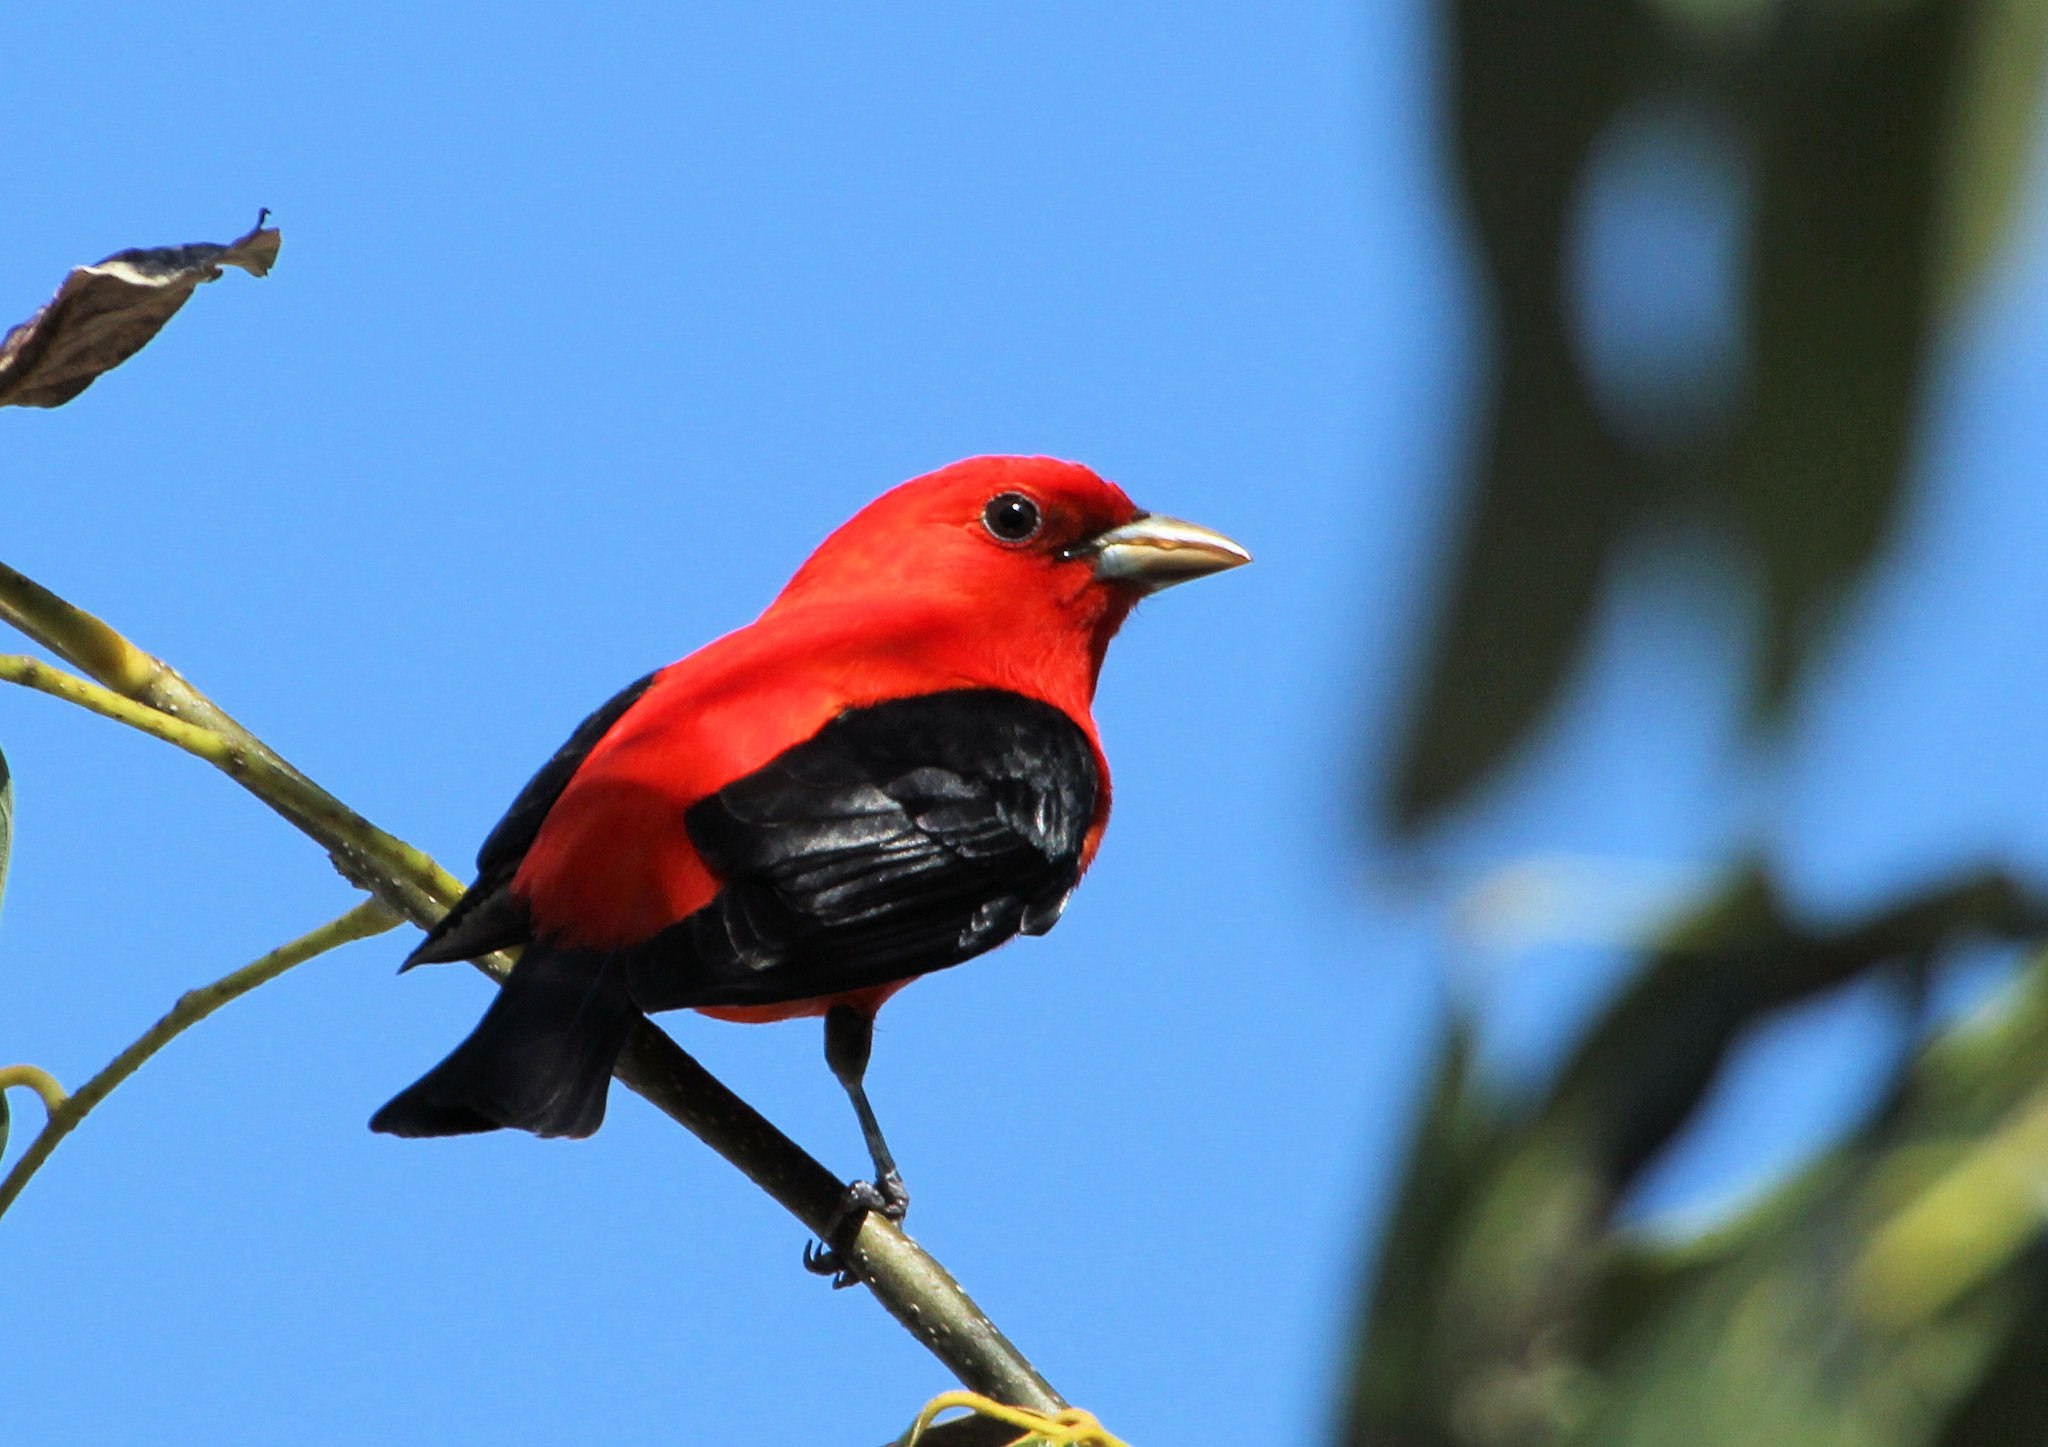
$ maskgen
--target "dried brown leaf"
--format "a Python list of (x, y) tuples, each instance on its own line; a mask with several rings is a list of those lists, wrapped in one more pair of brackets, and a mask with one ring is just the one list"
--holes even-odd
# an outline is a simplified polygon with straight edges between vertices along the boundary
[(264, 227), (267, 209), (248, 233), (225, 245), (209, 243), (125, 250), (71, 272), (48, 304), (0, 340), (0, 405), (53, 407), (65, 404), (148, 343), (201, 283), (217, 279), (225, 266), (236, 266), (260, 278), (274, 265), (281, 243), (280, 230)]

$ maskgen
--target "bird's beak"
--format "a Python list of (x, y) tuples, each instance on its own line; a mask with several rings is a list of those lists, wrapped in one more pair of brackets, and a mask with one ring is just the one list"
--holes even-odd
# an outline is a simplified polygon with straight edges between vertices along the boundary
[(1076, 551), (1093, 557), (1096, 578), (1116, 581), (1148, 594), (1182, 582), (1252, 562), (1250, 553), (1228, 537), (1197, 525), (1169, 517), (1146, 514), (1101, 534)]

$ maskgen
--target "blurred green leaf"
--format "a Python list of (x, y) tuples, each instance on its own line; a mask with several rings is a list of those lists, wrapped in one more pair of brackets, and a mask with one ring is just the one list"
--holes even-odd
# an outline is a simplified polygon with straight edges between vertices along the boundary
[(1514, 0), (1452, 0), (1454, 111), (1457, 162), (1494, 332), (1471, 504), (1429, 662), (1394, 770), (1393, 814), (1402, 828), (1414, 825), (1469, 790), (1551, 704), (1579, 652), (1602, 574), (1640, 483), (1597, 414), (1570, 334), (1562, 257), (1586, 153), (1626, 96), (1643, 22), (1634, 5), (1606, 0), (1532, 7)]
[(13, 827), (13, 787), (11, 774), (4, 752), (0, 750), (0, 903), (4, 903), (5, 891), (11, 855)]
[(1474, 1089), (1471, 1033), (1455, 1022), (1440, 1054), (1435, 1080), (1418, 1115), (1406, 1182), (1383, 1234), (1376, 1277), (1358, 1331), (1372, 1333), (1373, 1350), (1353, 1355), (1347, 1417), (1355, 1423), (1370, 1422), (1378, 1436), (1345, 1438), (1350, 1443), (1448, 1441), (1437, 1433), (1435, 1415), (1440, 1325), (1432, 1309), (1435, 1287), (1449, 1268), (1460, 1236), (1454, 1204), (1469, 1196), (1495, 1149), (1497, 1109), (1467, 1097)]
[[(1373, 800), (1396, 831), (1413, 831), (1468, 796), (1521, 746), (1556, 703), (1578, 662), (1619, 545), (1646, 528), (1670, 524), (1724, 530), (1753, 567), (1725, 569), (1726, 588), (1754, 592), (1760, 658), (1747, 708), (1759, 721), (1776, 722), (1850, 590), (1882, 554), (1905, 507), (1939, 322), (1964, 277), (1976, 277), (2008, 227), (2038, 111), (2048, 0), (1902, 0), (1826, 7), (1627, 0), (1545, 7), (1509, 0), (1447, 0), (1454, 178), (1472, 230), (1486, 345), (1470, 484), (1408, 715)], [(1747, 157), (1748, 205), (1732, 222), (1747, 261), (1732, 399), (1653, 441), (1616, 431), (1572, 294), (1595, 156), (1626, 115), (1680, 97), (1725, 120), (1733, 151)]]
[(2035, 134), (2048, 48), (2048, 4), (2041, 0), (1987, 0), (1973, 9), (1963, 62), (1971, 78), (1958, 95), (1960, 111), (1951, 128), (1941, 210), (1946, 228), (1941, 247), (1946, 267), (1940, 291), (1944, 306), (1952, 306), (1981, 278), (2009, 233), (2035, 156)]
[[(1606, 0), (1574, 6), (1447, 0), (1448, 113), (1456, 184), (1472, 229), (1486, 344), (1469, 491), (1405, 732), (1374, 797), (1397, 830), (1424, 826), (1506, 764), (1565, 691), (1620, 550), (1679, 527), (1723, 531), (1740, 557), (1721, 575), (1759, 631), (1746, 711), (1765, 724), (1782, 720), (1845, 598), (1882, 556), (1907, 510), (1941, 323), (2007, 231), (2037, 125), (2048, 0), (1865, 0), (1815, 7), (1742, 0)], [(1882, 906), (1849, 927), (1820, 929), (1790, 909), (1754, 862), (1655, 947), (1534, 1099), (1491, 1090), (1472, 1065), (1471, 1020), (1455, 1021), (1361, 1310), (1342, 1439), (1353, 1447), (1522, 1447), (1686, 1443), (1691, 1447), (2004, 1447), (2048, 1441), (2048, 955), (2033, 961), (1995, 1013), (1950, 1027), (1899, 1064), (1852, 1133), (1713, 1231), (1677, 1238), (1618, 1225), (1620, 1204), (1691, 1121), (1747, 1035), (1785, 1008), (1856, 981), (1886, 984), (1912, 1019), (1935, 961), (1966, 942), (2048, 935), (2042, 908), (1993, 871)], [(1574, 270), (1604, 143), (1656, 108), (1706, 117), (1728, 162), (1724, 220), (1743, 241), (1737, 376), (1670, 427), (1617, 429), (1615, 384), (1588, 353)], [(1649, 127), (1635, 175), (1656, 175), (1672, 140)]]
[[(1993, 1447), (2002, 1443), (2048, 1443), (2048, 1374), (2042, 1367), (2048, 1360), (2048, 1293), (2036, 1293), (2007, 1326), (2004, 1342), (1972, 1387), (1961, 1395), (1936, 1443), (1936, 1447)], [(2025, 1270), (2037, 1278), (2048, 1268), (2048, 1255), (2037, 1247)]]
[(1764, 659), (1758, 704), (1766, 712), (1780, 709), (1844, 590), (1868, 567), (1889, 535), (1904, 490), (1945, 266), (1940, 253), (1948, 137), (1967, 77), (1959, 61), (1972, 6), (1952, 0), (1865, 8), (1852, 23), (1828, 25), (1785, 11), (1759, 68), (1757, 198), (1752, 228), (1749, 398), (1726, 469), (1714, 479), (1730, 505), (1743, 543), (1763, 564)]
[[(1528, 1444), (1931, 1444), (2004, 1356), (2008, 1338), (2048, 1290), (2024, 1262), (2040, 1244), (2042, 1194), (2020, 1189), (2048, 1172), (2048, 1092), (2048, 958), (1995, 1020), (1950, 1031), (1902, 1071), (1890, 1109), (1877, 1109), (1860, 1134), (1709, 1237), (1673, 1244), (1618, 1228), (1614, 1212), (1643, 1171), (1691, 1118), (1742, 1034), (1784, 1007), (1859, 977), (1910, 983), (1912, 967), (1957, 940), (2017, 936), (2040, 929), (2041, 911), (2001, 875), (1966, 877), (1841, 929), (1815, 930), (1790, 916), (1761, 868), (1746, 868), (1647, 955), (1641, 973), (1592, 1026), (1543, 1097), (1530, 1103), (1498, 1096), (1473, 1078), (1467, 1024), (1454, 1025), (1363, 1315), (1343, 1442), (1518, 1447)], [(1955, 1188), (1987, 1178), (2005, 1183), (1999, 1192)]]

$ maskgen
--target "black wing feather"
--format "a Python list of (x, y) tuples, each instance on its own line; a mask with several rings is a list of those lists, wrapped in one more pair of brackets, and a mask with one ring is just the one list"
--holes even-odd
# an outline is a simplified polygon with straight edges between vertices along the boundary
[(592, 747), (640, 700), (658, 674), (652, 672), (626, 687), (585, 718), (549, 760), (535, 773), (482, 844), (477, 857), (477, 878), (461, 900), (434, 926), (401, 966), (401, 970), (420, 964), (474, 959), (498, 949), (529, 943), (532, 927), (524, 909), (507, 888), (547, 815)]
[(1017, 935), (1049, 928), (1078, 878), (1085, 840), (1096, 811), (1101, 782), (1092, 747), (1079, 725), (1048, 704), (999, 690), (956, 690), (888, 702), (843, 713), (814, 737), (688, 809), (684, 820), (696, 849), (725, 884), (716, 900), (629, 954), (627, 979), (634, 1000), (643, 1010), (784, 1002), (895, 981), (959, 963)]

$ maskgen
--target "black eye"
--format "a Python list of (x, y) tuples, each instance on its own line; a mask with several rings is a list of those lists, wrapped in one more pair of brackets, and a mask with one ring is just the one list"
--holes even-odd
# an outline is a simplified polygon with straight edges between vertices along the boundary
[(1033, 500), (1023, 494), (1011, 492), (998, 495), (987, 504), (982, 515), (983, 526), (997, 540), (1009, 543), (1018, 543), (1028, 540), (1038, 532), (1042, 521), (1039, 507)]

